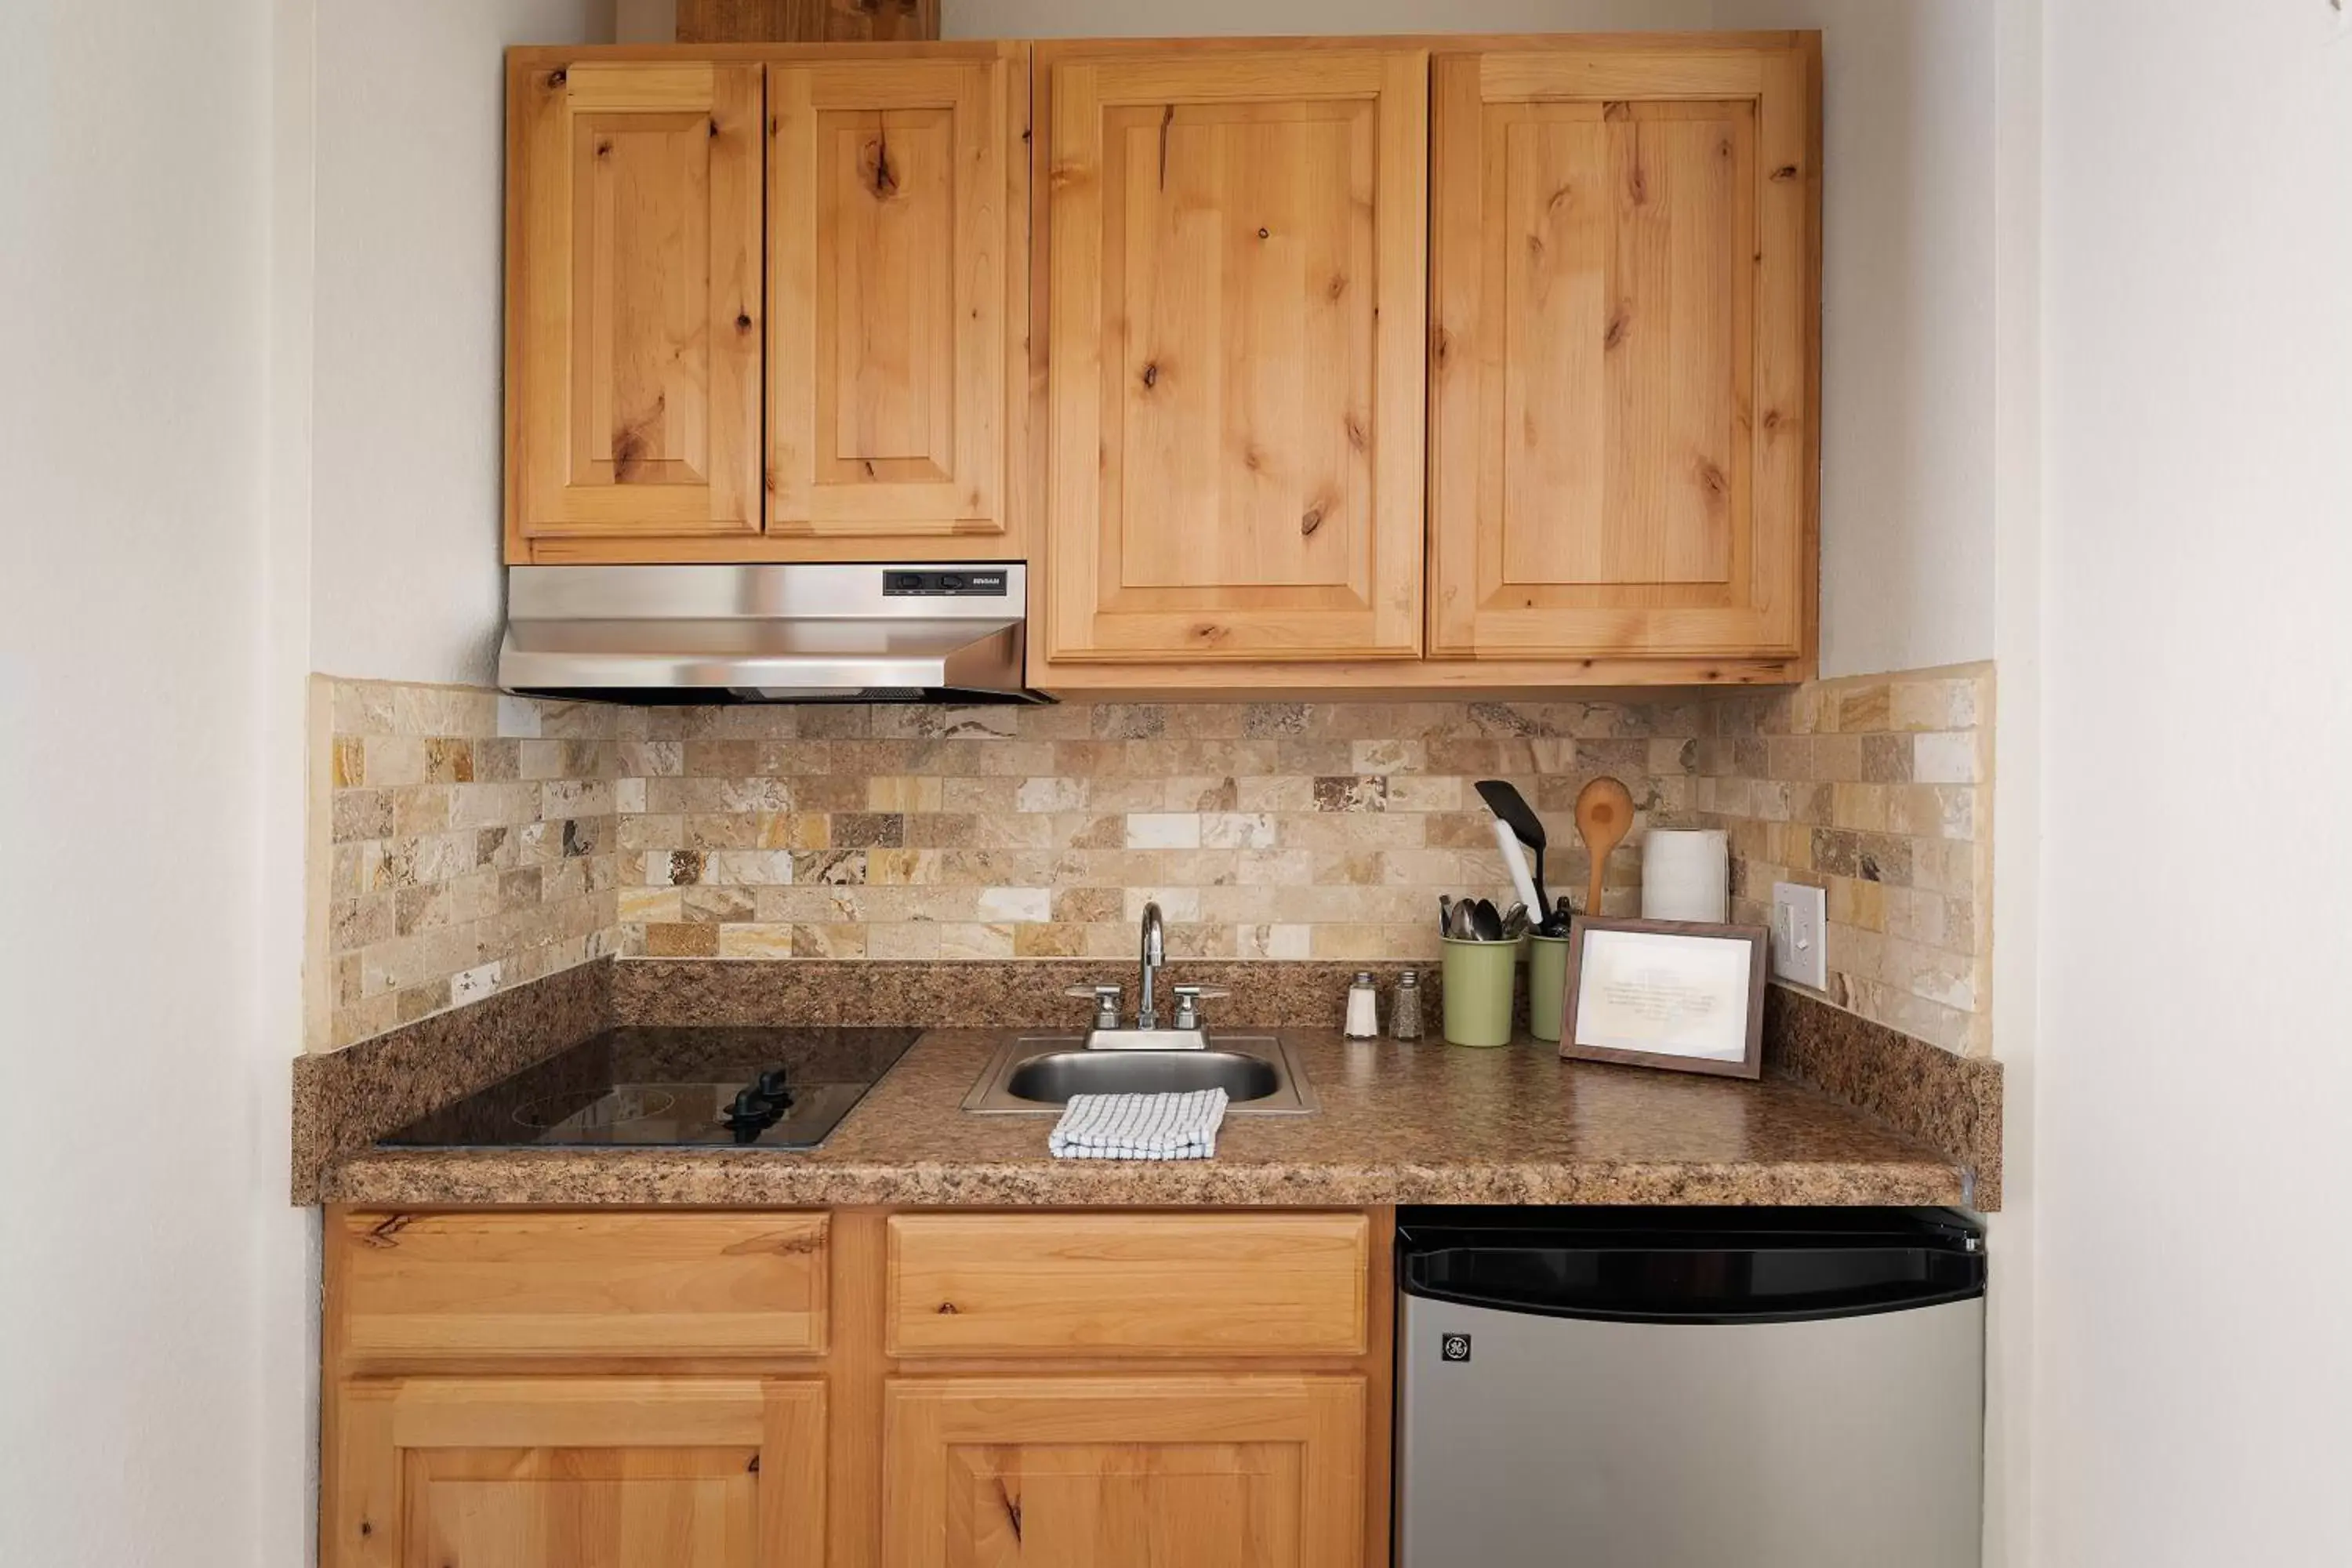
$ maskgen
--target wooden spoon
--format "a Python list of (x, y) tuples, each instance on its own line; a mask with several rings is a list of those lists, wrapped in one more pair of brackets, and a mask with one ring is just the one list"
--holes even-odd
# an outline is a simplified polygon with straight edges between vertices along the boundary
[(1601, 915), (1605, 866), (1608, 856), (1625, 837), (1630, 828), (1633, 814), (1633, 801), (1626, 785), (1612, 776), (1593, 778), (1580, 793), (1573, 808), (1576, 829), (1587, 847), (1591, 868), (1585, 914), (1590, 919)]

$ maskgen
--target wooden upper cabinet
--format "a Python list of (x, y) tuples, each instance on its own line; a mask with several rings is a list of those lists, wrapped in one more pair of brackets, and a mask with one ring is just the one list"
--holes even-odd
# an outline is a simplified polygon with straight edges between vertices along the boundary
[(859, 547), (886, 539), (950, 542), (950, 553), (1018, 554), (1008, 503), (1008, 421), (1016, 428), (1026, 292), (1026, 171), (1019, 141), (1027, 100), (1018, 49), (961, 58), (813, 59), (772, 66), (769, 79), (769, 535)]
[(1431, 382), (1432, 653), (1439, 657), (1517, 659), (1660, 656), (1801, 658), (1810, 655), (1815, 566), (1818, 37), (1771, 40), (1441, 54), (1435, 61)]
[(1049, 660), (1134, 662), (1412, 658), (1422, 643), (1427, 55), (1416, 49), (1039, 48), (1048, 252), (1050, 442), (1045, 632)]
[(752, 534), (760, 528), (762, 82), (756, 64), (608, 62), (517, 63), (510, 77), (509, 231), (509, 546), (551, 536)]
[(818, 1380), (574, 1377), (524, 1379), (418, 1379), (352, 1382), (341, 1388), (324, 1486), (321, 1559), (325, 1568), (824, 1568), (826, 1394)]

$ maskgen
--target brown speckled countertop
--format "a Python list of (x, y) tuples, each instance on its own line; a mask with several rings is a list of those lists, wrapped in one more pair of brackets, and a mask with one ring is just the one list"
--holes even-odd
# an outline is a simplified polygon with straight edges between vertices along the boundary
[(834, 1205), (1303, 1205), (1447, 1203), (1949, 1205), (1969, 1201), (1968, 1172), (1952, 1159), (1803, 1084), (1769, 1079), (1755, 1083), (1559, 1061), (1551, 1047), (1530, 1041), (1498, 1051), (1345, 1041), (1334, 1029), (1285, 1029), (1322, 1110), (1306, 1117), (1227, 1115), (1213, 1161), (1168, 1163), (1055, 1161), (1045, 1151), (1053, 1114), (971, 1116), (959, 1107), (1005, 1031), (936, 1030), (927, 1033), (817, 1152), (661, 1149), (363, 1150), (331, 1161), (322, 1172), (319, 1195), (330, 1202), (406, 1205), (713, 1205), (751, 1206)]

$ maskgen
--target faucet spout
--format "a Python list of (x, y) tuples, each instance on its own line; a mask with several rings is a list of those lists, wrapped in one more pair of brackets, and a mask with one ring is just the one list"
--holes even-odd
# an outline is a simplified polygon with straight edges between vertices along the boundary
[(1155, 973), (1165, 962), (1164, 931), (1161, 912), (1156, 901), (1147, 901), (1142, 913), (1140, 935), (1140, 979), (1137, 1029), (1150, 1030), (1157, 1028), (1155, 999)]

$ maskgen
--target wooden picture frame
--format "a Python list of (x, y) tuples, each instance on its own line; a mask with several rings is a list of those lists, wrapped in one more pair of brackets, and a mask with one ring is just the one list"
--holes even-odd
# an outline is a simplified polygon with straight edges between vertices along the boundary
[[(1565, 1058), (1752, 1079), (1760, 1078), (1763, 1000), (1769, 973), (1768, 931), (1763, 926), (1579, 917), (1573, 921), (1567, 960), (1559, 1055)], [(1725, 1036), (1735, 1019), (1745, 1026), (1737, 1058), (1722, 1049), (1639, 1049), (1601, 1042), (1625, 1037), (1599, 1034), (1612, 1020), (1633, 1016), (1639, 998), (1612, 999), (1609, 1013), (1583, 994), (1588, 978), (1598, 979), (1597, 965), (1588, 962), (1588, 945), (1596, 935), (1605, 939), (1622, 935), (1643, 939), (1627, 948), (1670, 966), (1676, 950), (1685, 943), (1707, 945), (1685, 951), (1692, 965), (1687, 992), (1709, 1016), (1691, 1024), (1689, 1034)], [(1745, 953), (1744, 994), (1734, 996), (1729, 977), (1719, 972), (1727, 962), (1726, 943)], [(1736, 1013), (1719, 1011), (1724, 1004), (1737, 1009)], [(1706, 1007), (1712, 991), (1716, 1008)], [(1667, 977), (1669, 987), (1682, 983)]]

